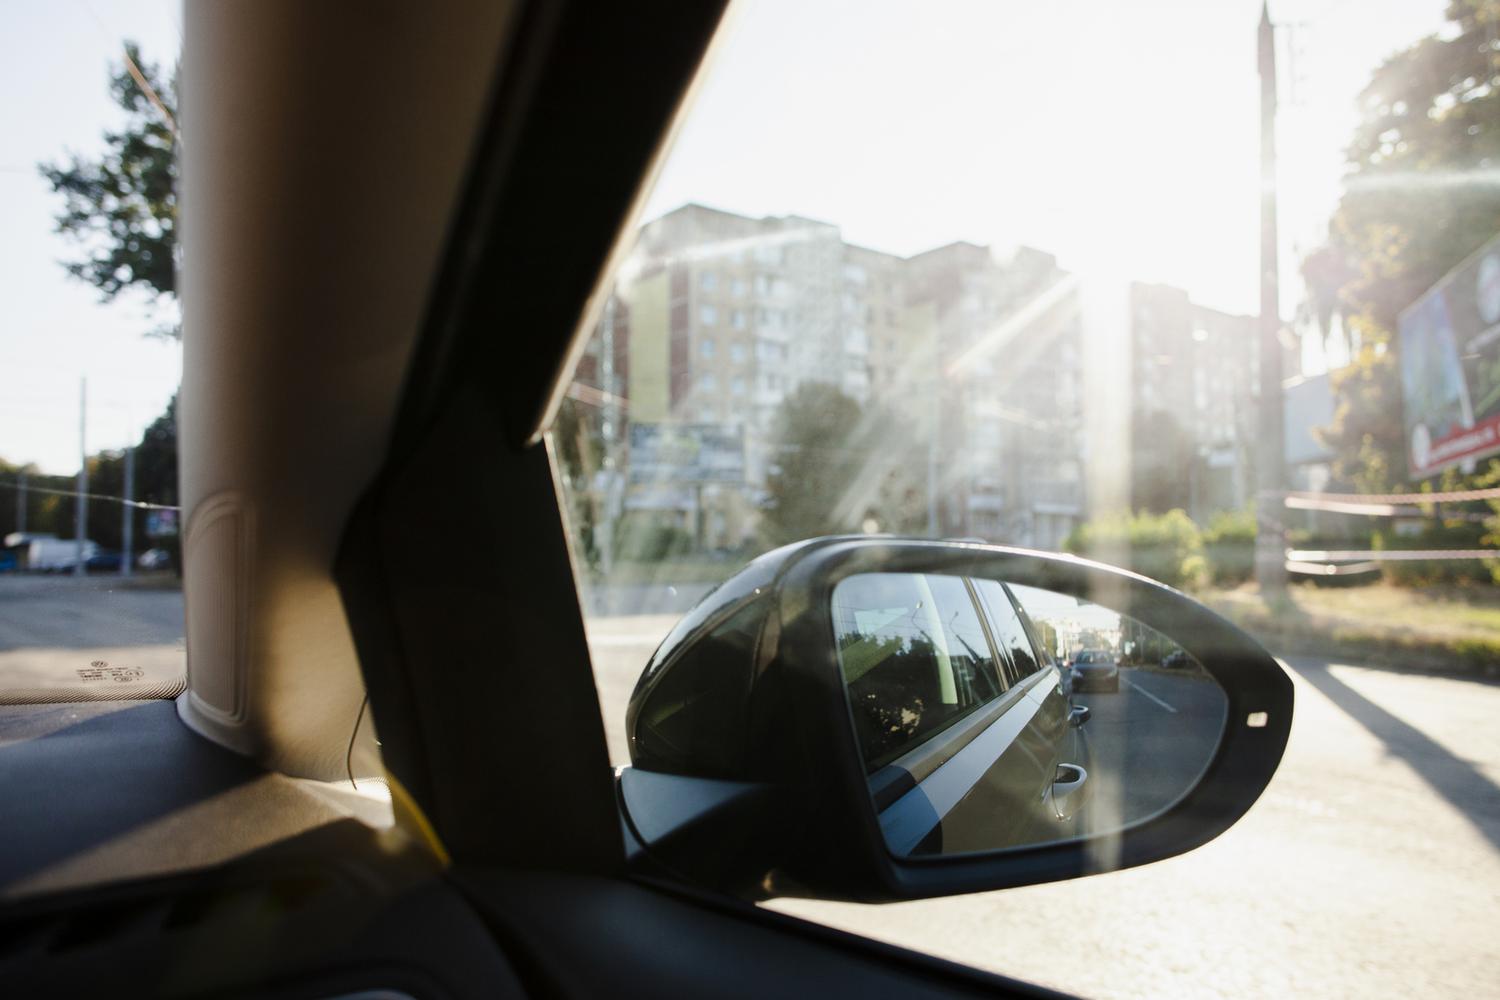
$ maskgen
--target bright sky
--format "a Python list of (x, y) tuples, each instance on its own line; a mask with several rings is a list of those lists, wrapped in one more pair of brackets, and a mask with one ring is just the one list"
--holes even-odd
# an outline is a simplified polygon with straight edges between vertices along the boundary
[[(1258, 310), (1259, 134), (1256, 36), (1261, 0), (1074, 0), (1030, 3), (763, 0), (746, 6), (678, 142), (648, 209), (648, 218), (691, 199), (747, 214), (799, 214), (838, 223), (848, 240), (905, 255), (958, 239), (1002, 247), (1026, 243), (1055, 253), (1075, 272), (1175, 283), (1206, 305), (1249, 314)], [(1283, 111), (1279, 129), (1284, 288), (1295, 271), (1294, 247), (1317, 243), (1338, 196), (1344, 148), (1355, 125), (1354, 99), (1383, 58), (1440, 27), (1444, 0), (1286, 0), (1272, 4), (1273, 21), (1306, 23), (1294, 33), (1297, 106), (1287, 106), (1293, 73), (1285, 37), (1282, 46)], [(1285, 315), (1296, 302), (1295, 288), (1287, 288)]]
[[(1248, 313), (1257, 308), (1258, 152), (1255, 34), (1259, 0), (1073, 0), (1030, 4), (949, 0), (753, 0), (745, 5), (651, 200), (648, 218), (691, 200), (749, 214), (799, 214), (838, 223), (851, 241), (905, 255), (958, 239), (1004, 246), (1026, 243), (1057, 253), (1067, 268), (1177, 284), (1205, 304)], [(9, 57), (0, 66), (0, 136), (0, 287), (6, 307), (0, 317), (0, 457), (64, 474), (77, 470), (78, 379), (89, 377), (89, 451), (124, 445), (161, 411), (180, 379), (179, 348), (140, 335), (155, 324), (138, 299), (102, 306), (92, 288), (67, 278), (58, 263), (71, 249), (51, 231), (56, 203), (34, 166), (71, 150), (96, 156), (103, 130), (120, 122), (106, 92), (108, 70), (126, 36), (140, 42), (148, 59), (170, 64), (181, 42), (178, 6), (161, 0), (10, 0), (6, 12)], [(1285, 0), (1272, 6), (1277, 21), (1307, 23), (1293, 34), (1298, 105), (1284, 107), (1280, 125), (1285, 313), (1295, 304), (1295, 247), (1314, 244), (1337, 198), (1343, 148), (1355, 123), (1353, 99), (1382, 58), (1441, 25), (1442, 0)], [(1284, 100), (1293, 74), (1283, 42)]]
[(14, 463), (35, 462), (46, 472), (70, 474), (78, 470), (79, 379), (88, 378), (89, 412), (87, 443), (90, 452), (123, 446), (163, 411), (180, 380), (179, 345), (141, 336), (156, 325), (139, 298), (101, 306), (96, 289), (68, 277), (58, 262), (73, 255), (71, 245), (51, 232), (58, 201), (35, 168), (38, 162), (62, 159), (68, 150), (95, 157), (102, 149), (101, 132), (124, 121), (107, 94), (110, 65), (119, 61), (122, 37), (139, 41), (148, 60), (171, 66), (181, 45), (177, 4), (136, 0), (7, 0), (5, 15), (8, 54), (0, 67), (0, 135), (5, 136), (0, 151), (0, 316), (0, 457)]

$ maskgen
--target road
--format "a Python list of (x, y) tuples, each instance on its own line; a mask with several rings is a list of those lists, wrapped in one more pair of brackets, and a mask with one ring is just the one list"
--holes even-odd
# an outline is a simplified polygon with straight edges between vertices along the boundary
[(70, 576), (39, 576), (0, 574), (0, 687), (10, 690), (44, 691), (62, 687), (118, 691), (122, 682), (128, 687), (150, 687), (169, 683), (185, 674), (183, 599), (180, 591), (143, 577), (124, 581), (111, 575), (77, 579)]
[(1118, 692), (1088, 691), (1074, 694), (1074, 704), (1088, 706), (1092, 715), (1081, 731), (1087, 743), (1092, 799), (1082, 818), (1091, 830), (1104, 833), (1151, 816), (1175, 802), (1195, 782), (1217, 747), (1227, 704), (1220, 688), (1199, 672), (1169, 673), (1122, 667)]
[[(1357, 665), (1291, 658), (1298, 703), (1290, 744), (1277, 778), (1250, 814), (1224, 836), (1190, 854), (1146, 867), (1054, 885), (880, 907), (778, 900), (775, 909), (1062, 990), (1098, 997), (1392, 996), (1449, 997), (1495, 996), (1500, 990), (1500, 700), (1500, 685), (1361, 668)], [(102, 654), (181, 663), (181, 595), (121, 587), (107, 581), (0, 579), (0, 684), (51, 662), (70, 672), (75, 660)], [(675, 619), (674, 614), (590, 618), (590, 639), (612, 760), (625, 763), (624, 706), (641, 666)], [(1180, 680), (1156, 672), (1127, 671), (1121, 695), (1089, 694), (1091, 740), (1106, 747), (1128, 726), (1164, 737), (1176, 716), (1195, 713)], [(1168, 713), (1145, 694), (1176, 709)]]
[[(1278, 775), (1250, 813), (1222, 837), (1188, 855), (1144, 867), (1060, 884), (886, 906), (777, 900), (777, 910), (1082, 996), (1125, 998), (1305, 996), (1312, 997), (1471, 997), (1500, 995), (1500, 731), (1500, 685), (1305, 659), (1288, 659), (1297, 699), (1292, 736)], [(640, 667), (673, 621), (672, 615), (591, 619), (590, 635), (612, 761), (626, 763), (623, 708)], [(1140, 694), (1147, 691), (1180, 711), (1170, 676), (1126, 670), (1123, 694), (1080, 694), (1091, 709), (1091, 741), (1107, 744), (1122, 721), (1147, 726), (1173, 717)]]

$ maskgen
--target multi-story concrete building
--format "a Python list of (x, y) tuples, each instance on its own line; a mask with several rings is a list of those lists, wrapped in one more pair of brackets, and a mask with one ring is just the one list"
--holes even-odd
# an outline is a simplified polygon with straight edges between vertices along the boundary
[(1168, 286), (1137, 284), (1131, 286), (1131, 407), (1132, 507), (1160, 510), (1180, 506), (1201, 523), (1214, 511), (1242, 507), (1254, 492), (1255, 428), (1258, 386), (1257, 320), (1253, 317), (1231, 315), (1192, 303), (1186, 291)]
[[(830, 384), (889, 420), (895, 438), (882, 458), (906, 463), (906, 478), (921, 482), (930, 531), (1048, 547), (1057, 546), (1084, 514), (1080, 444), (1082, 396), (1078, 312), (1071, 278), (1045, 253), (1028, 249), (1000, 258), (986, 248), (960, 242), (906, 259), (846, 243), (835, 226), (795, 216), (755, 219), (689, 204), (647, 224), (579, 371), (584, 393), (597, 396), (616, 445), (635, 445), (621, 509), (659, 512), (698, 533), (705, 547), (734, 546), (751, 537), (774, 458), (776, 416), (787, 396), (809, 380)], [(662, 435), (680, 432), (699, 452), (671, 463), (654, 461)], [(743, 449), (740, 464), (709, 453), (737, 446)]]
[(1050, 255), (1027, 247), (1001, 258), (985, 247), (956, 242), (906, 260), (908, 313), (915, 318), (922, 309), (936, 331), (933, 399), (937, 416), (932, 438), (939, 455), (938, 531), (1047, 548), (1057, 547), (1085, 514), (1081, 443), (1083, 395), (1082, 355), (1076, 282)]
[[(871, 278), (832, 225), (794, 216), (756, 219), (690, 204), (647, 224), (615, 293), (616, 315), (629, 317), (622, 330), (618, 321), (611, 332), (626, 343), (612, 392), (628, 399), (629, 424), (679, 428), (706, 451), (706, 442), (738, 441), (743, 454), (737, 480), (720, 475), (734, 464), (718, 457), (714, 474), (679, 462), (683, 475), (648, 482), (637, 475), (626, 494), (624, 508), (672, 513), (700, 534), (706, 547), (736, 546), (750, 536), (771, 464), (775, 416), (785, 398), (806, 380), (828, 381), (862, 401), (868, 398), (868, 326), (861, 311), (872, 294), (884, 304), (887, 283)], [(603, 323), (592, 350), (602, 353)]]

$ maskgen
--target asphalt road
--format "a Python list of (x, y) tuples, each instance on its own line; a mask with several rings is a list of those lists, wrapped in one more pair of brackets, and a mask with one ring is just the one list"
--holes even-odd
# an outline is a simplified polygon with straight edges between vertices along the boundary
[(130, 677), (129, 685), (146, 686), (173, 681), (186, 671), (182, 592), (143, 577), (123, 582), (112, 574), (80, 579), (69, 576), (41, 576), (0, 574), (0, 688), (33, 690), (87, 687), (113, 689), (121, 677)]
[(1089, 780), (1093, 786), (1091, 800), (1080, 819), (1091, 832), (1112, 831), (1155, 814), (1179, 799), (1196, 781), (1218, 745), (1227, 703), (1219, 686), (1198, 672), (1173, 674), (1127, 668), (1121, 668), (1119, 692), (1093, 691), (1074, 693), (1074, 705), (1087, 705), (1092, 715), (1081, 731), (1087, 744)]
[[(1059, 989), (1099, 997), (1226, 997), (1298, 995), (1314, 997), (1479, 997), (1500, 993), (1500, 685), (1299, 659), (1287, 661), (1297, 687), (1296, 715), (1288, 753), (1272, 785), (1246, 818), (1221, 838), (1187, 855), (1142, 868), (1054, 885), (880, 907), (793, 901), (772, 904), (779, 910)], [(0, 579), (0, 684), (31, 676), (48, 664), (69, 673), (77, 660), (109, 653), (129, 659), (156, 656), (181, 668), (181, 595), (119, 586), (109, 581)], [(1177, 716), (1208, 718), (1178, 677), (1127, 670), (1122, 693), (1079, 695), (1094, 713), (1086, 729), (1101, 760), (1120, 760), (1126, 786), (1139, 788), (1148, 761), (1160, 761), (1170, 743), (1200, 730)], [(624, 764), (623, 708), (642, 665), (675, 619), (674, 614), (590, 619), (590, 638), (612, 760)], [(1146, 742), (1139, 758), (1118, 749), (1126, 732)]]

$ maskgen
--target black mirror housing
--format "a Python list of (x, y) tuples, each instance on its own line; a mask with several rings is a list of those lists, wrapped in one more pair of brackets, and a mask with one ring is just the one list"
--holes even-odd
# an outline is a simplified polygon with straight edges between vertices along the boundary
[[(1290, 732), (1294, 694), (1290, 680), (1266, 650), (1232, 624), (1175, 590), (1128, 572), (1073, 557), (977, 544), (853, 536), (808, 540), (758, 558), (687, 614), (653, 655), (629, 703), (627, 726), (634, 768), (663, 778), (643, 782), (626, 771), (619, 784), (621, 808), (634, 843), (634, 864), (643, 871), (670, 871), (694, 881), (754, 898), (789, 895), (874, 902), (922, 898), (1055, 881), (1162, 860), (1201, 845), (1226, 830), (1254, 803), (1274, 775)], [(1107, 846), (1090, 837), (989, 852), (928, 857), (898, 857), (887, 847), (874, 805), (837, 656), (831, 597), (837, 584), (855, 574), (906, 572), (1001, 579), (1095, 602), (1169, 635), (1221, 686), (1228, 704), (1223, 736), (1197, 783), (1170, 807), (1112, 835)], [(754, 836), (737, 838), (732, 850), (716, 851), (728, 815)], [(1079, 708), (1069, 717), (1070, 726), (1087, 728), (1088, 708)], [(671, 725), (647, 726), (643, 712)]]

